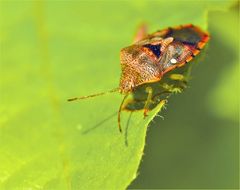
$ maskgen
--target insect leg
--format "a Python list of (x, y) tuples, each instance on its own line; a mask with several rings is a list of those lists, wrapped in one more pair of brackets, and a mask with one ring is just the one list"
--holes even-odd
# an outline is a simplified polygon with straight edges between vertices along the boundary
[(144, 106), (144, 119), (147, 115), (148, 110), (149, 112), (149, 106), (152, 100), (152, 97), (153, 91), (151, 87), (147, 87), (146, 90), (146, 91), (148, 94), (146, 102)]
[(184, 81), (185, 80), (185, 76), (181, 74), (171, 74), (169, 77), (170, 79), (178, 81)]
[(120, 105), (118, 113), (118, 127), (120, 132), (122, 132), (121, 125), (121, 117), (120, 119), (121, 115), (122, 107), (125, 101), (128, 96), (128, 94), (126, 94), (123, 99)]
[(144, 23), (142, 23), (138, 28), (136, 33), (134, 37), (133, 43), (135, 43), (143, 39), (147, 36), (147, 25)]

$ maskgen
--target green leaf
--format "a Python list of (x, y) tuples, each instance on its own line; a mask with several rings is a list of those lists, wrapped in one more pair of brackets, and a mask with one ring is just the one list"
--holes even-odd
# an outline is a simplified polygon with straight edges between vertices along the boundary
[[(198, 2), (184, 3), (176, 1), (168, 3), (163, 1), (141, 2), (135, 1), (130, 3), (105, 1), (106, 2), (62, 2), (58, 1), (34, 2), (11, 2), (3, 1), (1, 5), (1, 51), (1, 67), (0, 150), (0, 189), (125, 189), (136, 176), (137, 171), (144, 149), (147, 126), (154, 116), (158, 113), (162, 106), (160, 105), (150, 112), (149, 117), (144, 120), (142, 112), (123, 112), (121, 122), (125, 134), (120, 134), (117, 128), (117, 113), (122, 97), (118, 94), (112, 94), (74, 103), (66, 102), (67, 98), (78, 95), (86, 95), (103, 91), (114, 88), (118, 85), (120, 73), (119, 52), (121, 48), (130, 44), (137, 26), (141, 21), (150, 21), (151, 32), (165, 27), (188, 23), (193, 23), (201, 26), (206, 29), (206, 13), (209, 8), (216, 7), (213, 3)], [(217, 7), (225, 7), (230, 3), (224, 2)]]

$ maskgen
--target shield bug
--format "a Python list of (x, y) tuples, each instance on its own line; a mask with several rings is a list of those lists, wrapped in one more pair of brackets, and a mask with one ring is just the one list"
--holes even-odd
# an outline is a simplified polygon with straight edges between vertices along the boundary
[[(118, 127), (121, 133), (121, 123), (120, 119), (121, 113), (124, 103), (128, 96), (130, 94), (136, 90), (140, 85), (158, 82), (165, 76), (165, 74), (175, 69), (183, 66), (190, 61), (196, 56), (209, 40), (209, 34), (198, 27), (190, 24), (174, 27), (170, 27), (148, 35), (145, 26), (141, 27), (136, 36), (135, 42), (131, 45), (120, 50), (120, 59), (122, 72), (121, 74), (119, 87), (110, 91), (91, 95), (67, 99), (70, 101), (79, 100), (98, 96), (117, 91), (124, 95), (124, 97), (120, 105), (118, 113)], [(146, 116), (149, 109), (150, 103), (152, 100), (153, 91), (149, 84), (146, 88), (147, 98), (143, 108), (144, 112), (144, 116)]]

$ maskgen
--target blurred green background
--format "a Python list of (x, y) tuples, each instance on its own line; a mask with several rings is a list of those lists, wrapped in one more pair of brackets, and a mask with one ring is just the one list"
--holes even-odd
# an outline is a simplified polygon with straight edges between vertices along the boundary
[[(1, 24), (0, 107), (0, 189), (30, 188), (35, 189), (89, 189), (94, 181), (99, 180), (97, 189), (125, 189), (137, 174), (137, 177), (128, 188), (133, 189), (153, 188), (158, 189), (205, 189), (238, 189), (239, 181), (239, 8), (238, 2), (227, 1), (88, 1), (1, 1)], [(87, 136), (81, 136), (78, 132), (101, 118), (105, 119), (108, 114), (113, 114), (118, 108), (121, 97), (117, 95), (108, 96), (88, 102), (72, 104), (65, 103), (67, 98), (78, 95), (84, 95), (113, 88), (118, 85), (120, 73), (119, 52), (121, 48), (130, 44), (140, 22), (148, 22), (150, 33), (169, 26), (190, 23), (196, 24), (211, 33), (211, 39), (203, 57), (199, 63), (194, 66), (189, 87), (183, 93), (172, 96), (168, 102), (167, 109), (160, 113), (165, 119), (154, 118), (148, 129), (143, 158), (137, 173), (136, 172), (142, 149), (146, 128), (131, 127), (128, 132), (129, 138), (128, 151), (124, 145), (124, 137), (119, 136), (116, 126), (116, 119), (105, 125), (100, 126)], [(131, 116), (135, 122), (141, 117)], [(112, 171), (103, 176), (105, 169)], [(114, 161), (126, 157), (126, 160)], [(90, 161), (87, 166), (82, 163)], [(103, 164), (110, 165), (109, 169)], [(85, 176), (88, 170), (90, 174)], [(100, 153), (95, 153), (99, 149)]]

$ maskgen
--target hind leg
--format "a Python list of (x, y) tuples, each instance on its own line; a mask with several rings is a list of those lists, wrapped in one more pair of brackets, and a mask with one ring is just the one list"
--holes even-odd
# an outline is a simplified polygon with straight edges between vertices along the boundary
[(144, 23), (142, 23), (138, 28), (136, 33), (134, 37), (133, 43), (135, 43), (143, 39), (147, 36), (147, 25)]

